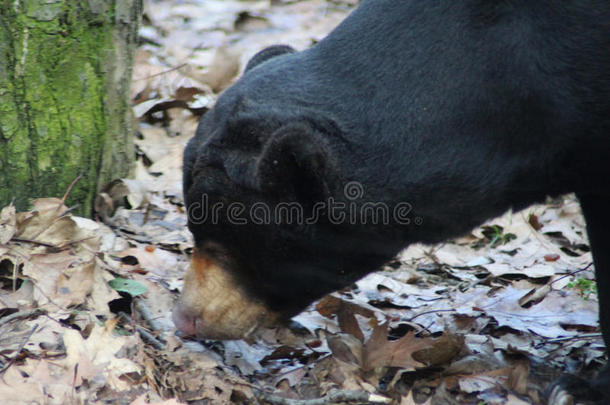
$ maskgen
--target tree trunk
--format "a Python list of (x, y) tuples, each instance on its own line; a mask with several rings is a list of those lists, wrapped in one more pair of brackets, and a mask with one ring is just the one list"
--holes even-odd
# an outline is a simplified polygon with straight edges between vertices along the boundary
[(132, 121), (128, 98), (133, 58), (141, 12), (141, 0), (0, 0), (0, 208), (13, 200), (19, 209), (25, 209), (32, 197), (61, 196), (78, 176), (82, 176), (70, 193), (67, 202), (69, 206), (77, 205), (80, 214), (90, 215), (95, 195), (99, 188), (111, 179), (128, 175), (134, 160), (132, 136)]

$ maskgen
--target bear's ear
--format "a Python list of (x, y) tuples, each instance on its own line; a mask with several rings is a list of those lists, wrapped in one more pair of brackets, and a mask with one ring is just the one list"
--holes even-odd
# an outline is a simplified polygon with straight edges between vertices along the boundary
[(338, 175), (336, 162), (328, 141), (324, 135), (304, 123), (291, 123), (275, 131), (265, 145), (257, 164), (257, 179), (261, 191), (270, 193), (281, 199), (295, 200), (302, 203), (311, 204), (323, 201), (330, 196)]
[(285, 45), (273, 45), (262, 50), (255, 54), (250, 60), (247, 65), (245, 69), (246, 72), (250, 70), (260, 64), (274, 57), (288, 53), (292, 53), (297, 52), (292, 47)]

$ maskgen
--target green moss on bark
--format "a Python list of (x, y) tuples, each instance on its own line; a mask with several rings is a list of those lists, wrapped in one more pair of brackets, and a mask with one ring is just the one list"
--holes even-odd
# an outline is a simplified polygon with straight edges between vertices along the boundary
[[(107, 149), (117, 146), (126, 157), (123, 162), (113, 162), (113, 176), (124, 176), (128, 174), (132, 160), (129, 139), (131, 135), (128, 116), (127, 92), (123, 91), (117, 96), (115, 84), (111, 87), (108, 82), (114, 80), (110, 66), (125, 65), (130, 73), (131, 56), (112, 52), (117, 46), (117, 31), (126, 28), (115, 17), (115, 2), (109, 1), (33, 0), (17, 1), (0, 0), (0, 207), (14, 199), (19, 208), (25, 208), (30, 198), (46, 196), (61, 196), (73, 180), (81, 174), (82, 178), (69, 195), (68, 205), (80, 205), (79, 212), (89, 214), (98, 185), (111, 179), (101, 179), (99, 175), (103, 164), (103, 156), (113, 155)], [(135, 36), (121, 39), (129, 44), (135, 43)], [(117, 98), (125, 98), (121, 108), (116, 108)], [(129, 80), (128, 76), (121, 78), (128, 90)], [(137, 26), (137, 13), (131, 23)], [(109, 60), (109, 56), (125, 60)], [(133, 11), (140, 12), (137, 3)]]

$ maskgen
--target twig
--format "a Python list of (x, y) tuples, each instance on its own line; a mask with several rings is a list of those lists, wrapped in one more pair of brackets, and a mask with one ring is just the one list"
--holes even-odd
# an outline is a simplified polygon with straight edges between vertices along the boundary
[(59, 249), (59, 246), (45, 242), (40, 241), (36, 240), (20, 238), (12, 238), (11, 241), (13, 242), (17, 242), (34, 244), (46, 247), (55, 249)]
[(602, 337), (602, 333), (591, 333), (587, 334), (582, 334), (573, 336), (554, 338), (547, 339), (541, 342), (542, 345), (550, 343), (554, 343), (558, 342), (576, 340), (598, 339)]
[(145, 80), (159, 76), (164, 75), (173, 71), (178, 70), (185, 66), (187, 66), (187, 63), (183, 63), (179, 65), (155, 74), (149, 75), (139, 78), (135, 78), (131, 81), (136, 81)]
[(82, 177), (83, 176), (79, 174), (72, 182), (67, 189), (62, 198), (61, 201), (62, 204), (57, 206), (57, 210), (58, 212), (61, 206), (61, 205), (65, 205), (65, 202), (68, 196), (72, 189), (75, 185)]
[(28, 334), (23, 340), (20, 344), (19, 348), (15, 352), (17, 355), (10, 359), (0, 371), (0, 375), (4, 373), (17, 359), (19, 354), (23, 349), (32, 336), (38, 328), (39, 324), (35, 324)]
[(411, 322), (416, 318), (427, 314), (445, 312), (455, 312), (455, 309), (441, 309), (437, 310), (432, 310), (419, 313), (408, 319), (406, 320), (409, 322)]
[(593, 262), (592, 262), (587, 265), (587, 266), (583, 268), (569, 273), (558, 278), (554, 280), (550, 283), (551, 285), (565, 278), (573, 276), (578, 273), (583, 272), (589, 269), (593, 264)]
[(144, 301), (140, 299), (135, 299), (135, 308), (142, 317), (148, 324), (152, 330), (159, 331), (164, 331), (164, 327), (157, 321), (157, 317), (154, 316), (152, 312), (147, 306)]
[(329, 393), (327, 396), (319, 398), (304, 400), (284, 398), (279, 396), (268, 394), (264, 394), (263, 401), (275, 405), (327, 405), (341, 403), (349, 403), (380, 404), (387, 404), (391, 403), (392, 399), (376, 394), (372, 394), (365, 391), (348, 391), (338, 390)]
[(22, 257), (17, 257), (15, 263), (13, 263), (12, 280), (12, 292), (17, 291), (17, 282), (19, 278), (19, 273), (20, 267), (21, 269), (24, 264), (23, 259)]
[[(294, 372), (296, 370), (302, 369), (311, 366), (307, 364), (303, 364), (303, 365), (290, 369), (287, 371), (282, 372), (274, 375), (277, 380), (277, 381), (281, 380), (283, 376), (287, 375)], [(332, 353), (328, 353), (324, 355), (322, 355), (316, 359), (316, 362), (320, 363), (319, 362), (327, 358), (332, 357)]]
[(120, 311), (119, 315), (124, 321), (132, 325), (140, 335), (142, 339), (153, 345), (156, 349), (161, 350), (165, 349), (165, 344), (159, 340), (144, 328), (134, 323), (130, 317), (125, 313)]
[(57, 245), (57, 249), (62, 250), (73, 245), (89, 240), (97, 238), (97, 236), (88, 236), (90, 237), (85, 237), (78, 239), (65, 242), (58, 246)]
[(60, 245), (56, 245), (49, 243), (37, 240), (20, 238), (12, 238), (11, 241), (13, 242), (17, 242), (34, 244), (50, 248), (56, 250), (61, 251), (73, 245), (92, 239), (96, 238), (98, 236), (92, 236), (86, 237), (80, 239), (72, 240), (65, 242)]
[(1, 318), (0, 319), (0, 326), (1, 326), (10, 322), (17, 319), (22, 319), (44, 315), (47, 313), (45, 310), (39, 309), (32, 309), (34, 310), (19, 311)]

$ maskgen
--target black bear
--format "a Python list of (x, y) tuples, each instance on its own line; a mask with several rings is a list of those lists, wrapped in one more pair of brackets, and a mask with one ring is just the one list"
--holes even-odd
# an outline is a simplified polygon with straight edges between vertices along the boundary
[[(243, 77), (221, 95), (215, 107), (201, 119), (196, 135), (185, 148), (183, 184), (190, 228), (196, 241), (192, 264), (185, 278), (185, 287), (173, 315), (176, 326), (184, 333), (219, 339), (241, 338), (261, 326), (290, 318), (320, 296), (350, 284), (390, 260), (411, 242), (436, 243), (462, 234), (511, 208), (518, 210), (549, 197), (575, 191), (581, 203), (594, 256), (600, 304), (600, 321), (606, 346), (610, 347), (610, 32), (610, 2), (597, 0), (435, 0), (365, 0), (339, 27), (312, 48), (298, 53), (284, 45), (263, 50), (251, 60)], [(593, 385), (610, 394), (610, 371), (604, 371)]]

